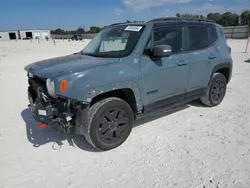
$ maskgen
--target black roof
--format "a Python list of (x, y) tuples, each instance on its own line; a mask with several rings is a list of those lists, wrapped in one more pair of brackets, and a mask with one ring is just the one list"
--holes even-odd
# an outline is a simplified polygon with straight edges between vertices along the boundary
[(163, 22), (204, 22), (217, 23), (213, 20), (206, 19), (192, 18), (187, 18), (171, 17), (164, 17), (160, 18), (156, 18), (149, 21), (147, 23)]
[(111, 27), (119, 25), (145, 25), (147, 23), (153, 23), (155, 25), (162, 25), (167, 23), (170, 24), (176, 24), (178, 25), (181, 21), (181, 23), (194, 24), (200, 23), (201, 24), (207, 23), (208, 24), (213, 24), (217, 23), (213, 20), (205, 19), (186, 18), (170, 17), (164, 17), (160, 18), (156, 18), (151, 20), (147, 22), (124, 22), (116, 23), (103, 27), (106, 28)]
[(212, 20), (204, 19), (196, 19), (180, 18), (174, 18), (168, 17), (166, 18), (159, 18), (153, 19), (147, 22), (147, 23), (151, 23), (155, 26), (153, 27), (161, 27), (167, 25), (197, 25), (197, 24), (202, 25), (207, 25), (216, 24), (216, 22)]

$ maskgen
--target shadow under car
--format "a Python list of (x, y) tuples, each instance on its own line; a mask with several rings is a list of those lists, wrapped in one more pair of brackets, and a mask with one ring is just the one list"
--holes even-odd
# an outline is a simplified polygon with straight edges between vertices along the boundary
[[(30, 143), (32, 143), (34, 147), (39, 147), (48, 143), (56, 143), (60, 148), (63, 144), (63, 141), (67, 141), (70, 146), (74, 147), (76, 146), (81, 149), (86, 151), (93, 152), (98, 152), (98, 150), (92, 147), (86, 140), (84, 136), (77, 135), (73, 133), (66, 135), (64, 131), (59, 126), (55, 125), (46, 127), (47, 128), (39, 129), (37, 126), (37, 122), (33, 119), (30, 108), (27, 108), (22, 111), (21, 115), (26, 124), (26, 129), (27, 139), (28, 139)], [(190, 103), (178, 106), (174, 108), (165, 110), (163, 109), (148, 113), (144, 115), (139, 117), (136, 121), (134, 128), (144, 124), (155, 120), (172, 114), (183, 110), (192, 106), (200, 107), (204, 107), (205, 106), (199, 103), (201, 102), (195, 101), (190, 102)]]

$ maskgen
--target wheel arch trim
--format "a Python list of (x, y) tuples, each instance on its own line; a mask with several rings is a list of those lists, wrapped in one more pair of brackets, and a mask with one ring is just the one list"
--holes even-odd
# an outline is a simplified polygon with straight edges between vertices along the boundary
[(228, 68), (229, 70), (229, 74), (228, 83), (230, 82), (232, 73), (232, 62), (224, 62), (219, 64), (218, 64), (215, 66), (214, 67), (211, 73), (208, 85), (209, 86), (211, 82), (213, 76), (219, 69)]
[(87, 102), (91, 103), (92, 99), (98, 96), (99, 95), (107, 93), (111, 91), (113, 91), (125, 89), (131, 89), (133, 92), (135, 98), (137, 111), (141, 111), (142, 109), (142, 105), (141, 92), (139, 87), (136, 82), (132, 81), (126, 81), (122, 82), (114, 83), (104, 85), (99, 87), (91, 88), (91, 90), (85, 94), (84, 98)]

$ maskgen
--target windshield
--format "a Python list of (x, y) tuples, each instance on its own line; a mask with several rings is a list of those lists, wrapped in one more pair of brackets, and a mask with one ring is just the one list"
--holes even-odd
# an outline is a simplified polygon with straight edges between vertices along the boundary
[(103, 30), (94, 37), (84, 49), (83, 48), (82, 54), (98, 57), (103, 57), (112, 58), (112, 57), (116, 58), (128, 56), (133, 50), (142, 32), (143, 28), (143, 26), (136, 26), (120, 25)]

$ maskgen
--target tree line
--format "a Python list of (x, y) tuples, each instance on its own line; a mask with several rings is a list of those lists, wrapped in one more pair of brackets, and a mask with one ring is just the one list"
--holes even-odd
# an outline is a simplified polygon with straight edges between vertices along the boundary
[(97, 26), (91, 26), (89, 30), (87, 32), (84, 27), (85, 26), (80, 26), (75, 30), (64, 30), (60, 28), (54, 29), (56, 30), (51, 30), (51, 34), (66, 35), (80, 34), (91, 33), (98, 33), (100, 32), (102, 28), (101, 28)]
[[(207, 16), (202, 15), (188, 14), (182, 14), (178, 13), (177, 12), (176, 17), (182, 18), (207, 19), (213, 20), (217, 23), (223, 26), (229, 26), (248, 25), (250, 28), (250, 10), (245, 10), (240, 14), (238, 14), (230, 12), (226, 12), (221, 14), (219, 13), (211, 13), (207, 14)], [(85, 30), (85, 29), (83, 25), (81, 25), (75, 30), (64, 30), (59, 28), (51, 31), (51, 34), (66, 35), (80, 34), (89, 33), (98, 33), (105, 27), (91, 26), (89, 30)], [(144, 22), (142, 21), (138, 21), (134, 20), (134, 21), (127, 20), (126, 22), (128, 23), (139, 22)]]
[(217, 23), (223, 26), (233, 26), (244, 25), (248, 25), (250, 28), (250, 10), (246, 10), (239, 14), (238, 14), (230, 12), (226, 12), (222, 14), (218, 13), (209, 13), (206, 17), (202, 15), (185, 14), (181, 14), (177, 13), (176, 16), (176, 17), (189, 18), (206, 19), (214, 20)]

